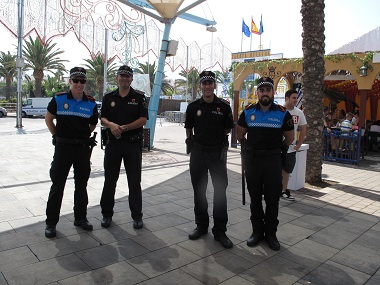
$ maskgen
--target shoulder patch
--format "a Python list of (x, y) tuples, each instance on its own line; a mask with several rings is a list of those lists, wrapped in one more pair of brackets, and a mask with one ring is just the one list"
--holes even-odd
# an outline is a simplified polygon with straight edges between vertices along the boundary
[(95, 98), (89, 95), (86, 95), (87, 99), (92, 102), (95, 102), (96, 101)]
[(253, 108), (254, 104), (251, 103), (249, 104), (244, 108), (247, 110)]
[(277, 105), (277, 109), (283, 112), (286, 112), (286, 108), (280, 105)]
[(230, 102), (222, 98), (221, 101), (222, 102), (228, 105), (230, 105)]
[(59, 96), (66, 94), (68, 93), (65, 91), (62, 92), (59, 92), (54, 95)]

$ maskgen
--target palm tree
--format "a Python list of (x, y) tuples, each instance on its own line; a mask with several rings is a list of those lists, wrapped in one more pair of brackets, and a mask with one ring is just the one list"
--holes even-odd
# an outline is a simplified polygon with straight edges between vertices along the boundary
[(303, 31), (302, 35), (303, 63), (302, 87), (304, 96), (302, 102), (308, 125), (308, 134), (306, 140), (310, 147), (308, 151), (307, 162), (306, 181), (312, 183), (320, 182), (322, 179), (322, 150), (323, 128), (323, 122), (321, 118), (323, 107), (323, 85), (325, 69), (324, 62), (325, 45), (324, 26), (324, 0), (302, 0), (301, 10)]
[(190, 91), (193, 101), (199, 94), (199, 75), (197, 71), (193, 69), (189, 72), (187, 72), (183, 70), (178, 74), (186, 79), (180, 79), (176, 80), (176, 88), (181, 87), (179, 88), (184, 88), (186, 96)]
[[(87, 70), (87, 77), (89, 81), (93, 81), (93, 82), (96, 86), (98, 98), (99, 101), (101, 101), (103, 96), (104, 78), (104, 60), (103, 56), (99, 55), (97, 55), (91, 59), (84, 59), (87, 64), (85, 64), (85, 66)], [(109, 82), (108, 78), (114, 78), (116, 73), (116, 68), (115, 63), (112, 63), (113, 59), (107, 61), (107, 82)]]
[(55, 93), (56, 93), (67, 90), (68, 89), (66, 84), (62, 81), (59, 80), (60, 77), (54, 76), (55, 77), (51, 77), (48, 75), (46, 79), (47, 80), (44, 80), (43, 84), (47, 97), (51, 97), (55, 95)]
[(60, 59), (59, 55), (63, 54), (65, 52), (59, 49), (53, 50), (57, 43), (52, 44), (49, 42), (45, 45), (42, 44), (36, 36), (35, 41), (29, 35), (29, 39), (25, 41), (25, 45), (22, 52), (24, 58), (26, 62), (25, 69), (33, 69), (33, 76), (35, 80), (35, 97), (41, 97), (41, 93), (42, 81), (44, 77), (44, 71), (48, 71), (55, 75), (61, 71), (65, 71), (64, 63), (69, 61)]
[[(140, 74), (148, 74), (149, 76), (150, 88), (151, 92), (153, 89), (154, 81), (156, 74), (157, 68), (155, 64), (157, 63), (153, 62), (153, 64), (149, 64), (149, 62), (144, 63), (146, 64), (139, 63), (139, 67), (135, 71)], [(174, 88), (164, 77), (164, 79), (161, 85), (161, 90), (164, 95), (166, 95), (173, 94), (174, 90)]]
[(16, 60), (16, 55), (11, 55), (9, 51), (7, 52), (9, 53), (5, 53), (1, 51), (0, 54), (0, 77), (4, 77), (6, 82), (6, 88), (5, 90), (6, 100), (10, 100), (11, 90), (11, 84), (13, 80), (13, 78), (17, 75)]

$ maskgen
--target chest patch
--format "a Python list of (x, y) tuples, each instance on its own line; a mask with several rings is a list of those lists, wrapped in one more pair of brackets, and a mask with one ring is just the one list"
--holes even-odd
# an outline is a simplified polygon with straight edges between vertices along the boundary
[(202, 115), (202, 111), (199, 109), (196, 114), (198, 117)]
[(250, 121), (253, 122), (256, 120), (256, 115), (254, 114), (253, 113), (250, 117)]
[(115, 107), (116, 104), (115, 101), (111, 101), (110, 105), (111, 107)]
[(65, 102), (63, 105), (64, 110), (68, 110), (70, 106), (69, 106), (68, 102)]

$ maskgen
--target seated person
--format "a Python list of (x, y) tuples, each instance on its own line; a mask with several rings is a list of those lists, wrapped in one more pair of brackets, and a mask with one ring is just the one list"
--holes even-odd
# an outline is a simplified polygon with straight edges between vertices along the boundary
[(348, 132), (352, 131), (352, 125), (353, 127), (352, 121), (353, 117), (354, 117), (352, 113), (350, 112), (349, 111), (346, 115), (346, 116), (345, 120), (343, 120), (340, 126), (342, 132)]

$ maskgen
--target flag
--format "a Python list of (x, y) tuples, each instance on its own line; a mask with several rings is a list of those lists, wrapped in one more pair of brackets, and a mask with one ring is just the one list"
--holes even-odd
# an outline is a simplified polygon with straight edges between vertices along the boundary
[(245, 24), (244, 20), (243, 18), (242, 27), (242, 32), (246, 35), (244, 36), (250, 37), (250, 33), (251, 35), (249, 27)]
[(257, 27), (254, 21), (252, 19), (251, 28), (251, 32), (254, 34), (260, 35), (259, 29)]
[(260, 27), (259, 33), (260, 35), (264, 32), (262, 20), (262, 16), (261, 14)]

